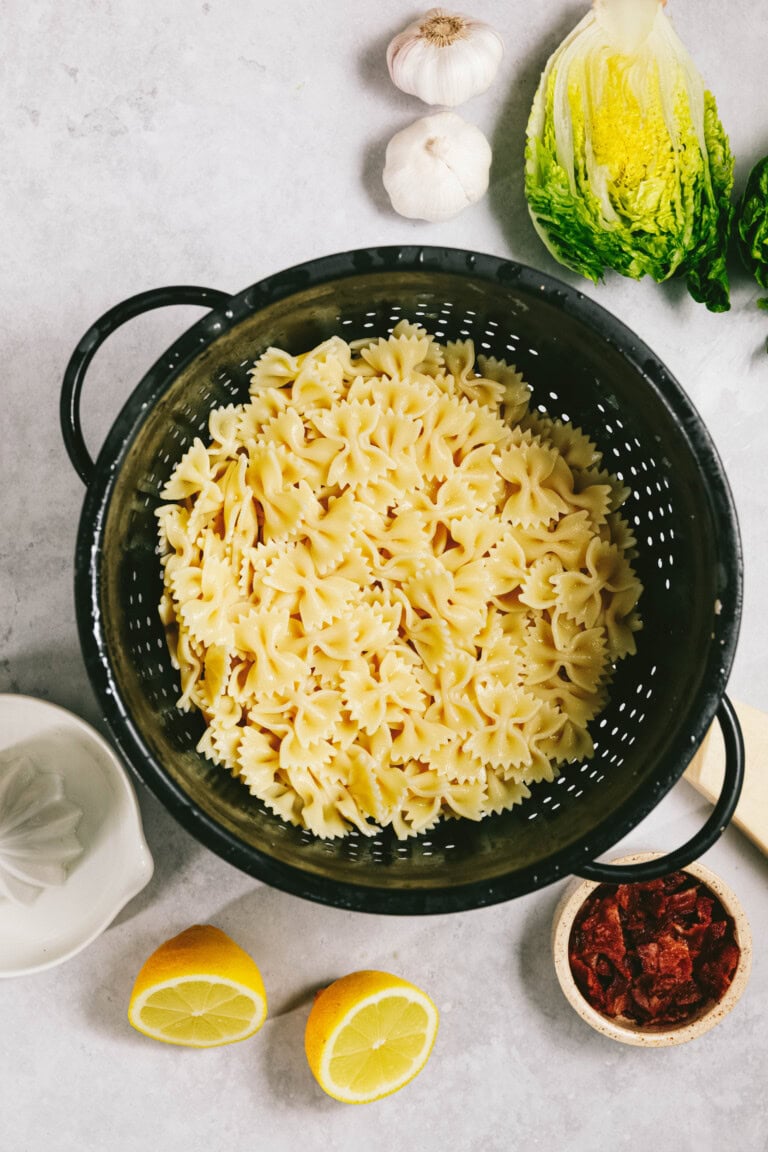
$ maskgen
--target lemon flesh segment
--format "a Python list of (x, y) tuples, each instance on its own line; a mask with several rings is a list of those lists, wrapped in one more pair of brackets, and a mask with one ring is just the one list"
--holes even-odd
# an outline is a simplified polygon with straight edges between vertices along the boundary
[(415, 1077), (427, 1060), (435, 1038), (437, 1026), (437, 1013), (428, 998), (414, 999), (413, 995), (394, 990), (372, 998), (348, 1012), (327, 1043), (321, 1070), (321, 1087), (339, 1100), (352, 1103), (369, 1102), (396, 1091)]
[(131, 1006), (130, 1021), (140, 1032), (165, 1042), (194, 1047), (211, 1047), (235, 1042), (253, 1035), (262, 1025), (266, 1016), (266, 1002), (249, 989), (233, 981), (217, 978), (192, 977), (166, 982), (148, 990)]

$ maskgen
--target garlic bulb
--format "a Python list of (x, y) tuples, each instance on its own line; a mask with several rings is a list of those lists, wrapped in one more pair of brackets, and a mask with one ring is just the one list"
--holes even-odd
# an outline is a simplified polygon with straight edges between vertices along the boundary
[(447, 220), (481, 197), (487, 191), (492, 153), (488, 141), (478, 128), (468, 123), (455, 113), (446, 111), (422, 118), (396, 134), (387, 146), (383, 181), (395, 210), (402, 216), (435, 222)]
[(404, 92), (418, 97), (427, 103), (454, 107), (487, 90), (494, 78), (503, 54), (503, 43), (491, 25), (462, 14), (451, 14), (434, 7), (392, 40), (387, 51), (387, 62), (392, 82)]

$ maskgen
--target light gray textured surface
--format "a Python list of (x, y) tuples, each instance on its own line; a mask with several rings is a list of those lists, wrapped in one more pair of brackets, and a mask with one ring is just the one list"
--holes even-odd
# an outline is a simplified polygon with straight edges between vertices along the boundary
[[(655, 1053), (623, 1048), (591, 1032), (568, 1007), (557, 986), (547, 951), (555, 888), (493, 909), (434, 919), (386, 919), (319, 908), (256, 884), (199, 846), (143, 791), (146, 833), (157, 863), (153, 882), (86, 953), (52, 972), (0, 984), (1, 1152), (89, 1152), (136, 1149), (382, 1150), (629, 1149), (694, 1152), (729, 1146), (752, 1152), (768, 1149), (765, 1077), (768, 1061), (768, 862), (731, 829), (706, 860), (736, 889), (752, 921), (756, 950), (752, 980), (742, 1003), (720, 1027), (693, 1045)], [(379, 179), (386, 139), (427, 109), (390, 86), (383, 60), (386, 42), (415, 12), (408, 3), (211, 0), (4, 2), (1, 87), (3, 230), (1, 344), (4, 359), (0, 584), (0, 691), (31, 693), (62, 704), (103, 728), (79, 654), (72, 599), (72, 554), (83, 490), (67, 461), (57, 428), (58, 389), (66, 360), (83, 330), (112, 304), (144, 288), (173, 283), (200, 283), (233, 291), (305, 258), (374, 243), (437, 243), (509, 255), (560, 275), (528, 224), (521, 189), (521, 148), (527, 112), (544, 59), (584, 10), (579, 3), (484, 0), (473, 7), (502, 31), (508, 49), (494, 88), (460, 110), (488, 134), (496, 150), (490, 195), (446, 225), (411, 224), (390, 213)], [(768, 710), (765, 461), (768, 450), (768, 321), (753, 307), (757, 288), (734, 266), (732, 312), (713, 318), (677, 285), (634, 284), (612, 276), (604, 287), (578, 285), (639, 332), (682, 381), (714, 434), (731, 479), (744, 537), (747, 577), (742, 633), (730, 688), (733, 696)], [(307, 991), (348, 970), (387, 967), (426, 987), (443, 1011), (440, 1036), (426, 1072), (404, 1092), (371, 1108), (344, 1108), (315, 1089), (301, 1050)], [(263, 969), (273, 1012), (262, 1033), (247, 1043), (207, 1053), (153, 1045), (125, 1024), (127, 997), (140, 962), (162, 939), (194, 922), (215, 922), (252, 951)], [(670, 0), (676, 26), (715, 93), (738, 160), (737, 186), (768, 145), (765, 90), (768, 18), (745, 0)], [(87, 440), (95, 448), (142, 371), (198, 313), (172, 309), (143, 318), (117, 334), (98, 356), (85, 386)], [(672, 847), (704, 821), (707, 806), (682, 783), (627, 841), (628, 848)]]

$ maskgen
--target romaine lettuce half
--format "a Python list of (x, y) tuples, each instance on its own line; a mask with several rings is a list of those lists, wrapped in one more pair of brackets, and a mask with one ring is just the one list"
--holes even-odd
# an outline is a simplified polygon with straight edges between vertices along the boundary
[(693, 63), (663, 11), (662, 0), (595, 0), (593, 8), (547, 61), (534, 101), (527, 128), (525, 190), (531, 216), (539, 235), (557, 260), (597, 283), (608, 268), (637, 279), (647, 274), (660, 282), (674, 275), (685, 276), (690, 294), (714, 312), (730, 308), (726, 258), (732, 214), (733, 160), (712, 94), (706, 91)]

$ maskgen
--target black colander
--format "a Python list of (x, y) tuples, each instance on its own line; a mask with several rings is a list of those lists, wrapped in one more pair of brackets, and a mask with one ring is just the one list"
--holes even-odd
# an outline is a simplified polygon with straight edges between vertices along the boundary
[[(742, 557), (736, 517), (726, 478), (708, 433), (683, 390), (656, 357), (633, 333), (582, 294), (530, 268), (484, 255), (436, 248), (380, 248), (320, 258), (264, 280), (235, 296), (200, 288), (169, 288), (143, 293), (113, 308), (84, 336), (67, 367), (61, 401), (63, 432), (71, 460), (87, 486), (77, 542), (75, 576), (78, 625), (86, 665), (110, 730), (124, 757), (180, 822), (202, 842), (247, 873), (302, 896), (351, 909), (398, 913), (444, 912), (499, 902), (573, 873), (601, 880), (642, 879), (685, 865), (711, 845), (728, 822), (739, 797), (744, 757), (738, 725), (724, 692), (736, 645), (742, 598)], [(247, 398), (247, 369), (269, 344), (303, 352), (335, 332), (348, 339), (387, 335), (401, 318), (421, 322), (440, 339), (474, 338), (477, 350), (515, 362), (533, 388), (533, 406), (581, 427), (602, 449), (605, 464), (633, 489), (624, 511), (639, 538), (637, 569), (644, 586), (637, 655), (618, 664), (608, 708), (593, 724), (595, 757), (566, 767), (555, 782), (534, 785), (532, 798), (513, 811), (480, 821), (445, 820), (428, 833), (401, 843), (391, 834), (324, 841), (278, 820), (238, 782), (194, 751), (204, 726), (201, 716), (177, 711), (178, 686), (157, 610), (162, 585), (154, 511), (168, 475), (195, 436), (205, 436), (210, 409)], [(83, 441), (78, 414), (82, 382), (95, 350), (121, 323), (149, 309), (185, 302), (212, 309), (168, 350), (136, 386), (93, 465)], [(677, 852), (630, 870), (593, 862), (633, 828), (680, 777), (716, 714), (724, 731), (727, 759), (724, 792), (702, 831)]]

